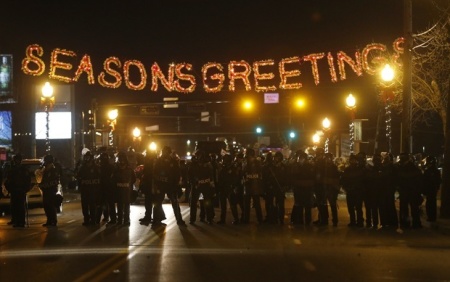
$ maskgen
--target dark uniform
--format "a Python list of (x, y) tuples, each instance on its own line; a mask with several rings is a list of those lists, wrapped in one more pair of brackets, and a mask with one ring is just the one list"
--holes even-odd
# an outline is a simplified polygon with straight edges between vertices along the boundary
[(283, 156), (281, 152), (276, 152), (273, 158), (273, 161), (271, 161), (271, 155), (268, 155), (268, 160), (263, 167), (263, 176), (262, 174), (265, 196), (265, 204), (267, 215), (266, 220), (267, 222), (284, 224), (285, 206), (285, 192), (287, 184), (287, 168), (283, 161)]
[(43, 203), (44, 209), (47, 219), (46, 223), (42, 225), (45, 227), (53, 227), (57, 226), (57, 200), (56, 195), (58, 191), (58, 187), (60, 179), (60, 176), (58, 172), (53, 163), (54, 159), (52, 155), (46, 155), (43, 159), (43, 169), (36, 172), (41, 175), (42, 179), (39, 186), (43, 193)]
[(128, 160), (126, 155), (124, 152), (120, 152), (117, 157), (117, 162), (113, 174), (112, 178), (113, 184), (117, 190), (117, 224), (130, 225), (130, 204), (131, 194), (136, 178), (134, 171), (128, 164)]
[(336, 166), (333, 161), (333, 157), (331, 153), (326, 153), (323, 159), (317, 160), (316, 167), (316, 175), (317, 177), (315, 194), (316, 194), (317, 203), (319, 214), (319, 219), (314, 223), (321, 225), (327, 225), (329, 216), (328, 207), (328, 203), (331, 209), (333, 226), (337, 226), (338, 221), (337, 206), (337, 198), (339, 191), (339, 172)]
[(145, 199), (144, 203), (145, 207), (145, 214), (143, 218), (139, 219), (140, 222), (144, 223), (150, 223), (155, 216), (155, 222), (160, 222), (165, 219), (164, 210), (163, 212), (162, 206), (159, 202), (161, 198), (161, 193), (154, 193), (153, 186), (153, 174), (154, 164), (156, 160), (157, 156), (153, 153), (147, 152), (144, 158), (144, 165), (143, 172), (141, 177), (140, 188), (141, 192), (145, 195)]
[(246, 151), (245, 159), (243, 165), (242, 174), (243, 172), (244, 194), (244, 214), (243, 223), (249, 223), (250, 215), (251, 204), (253, 201), (253, 206), (255, 209), (258, 223), (262, 223), (263, 219), (260, 198), (263, 194), (262, 173), (262, 166), (261, 161), (256, 158), (255, 151), (249, 147)]
[(237, 168), (233, 164), (231, 156), (227, 154), (223, 156), (222, 164), (219, 168), (218, 180), (217, 187), (217, 191), (219, 195), (221, 212), (219, 224), (225, 223), (227, 210), (227, 201), (229, 203), (233, 218), (233, 224), (239, 224), (239, 219), (237, 207), (237, 190), (239, 183), (239, 176)]
[(312, 216), (311, 212), (312, 208), (313, 193), (315, 184), (315, 167), (308, 161), (306, 153), (301, 151), (297, 153), (297, 158), (291, 166), (289, 171), (293, 189), (294, 197), (294, 205), (292, 209), (291, 220), (291, 224), (301, 224), (310, 225), (312, 220)]
[(101, 175), (100, 168), (95, 162), (91, 153), (92, 152), (87, 152), (83, 157), (83, 161), (78, 171), (77, 176), (78, 186), (80, 191), (82, 212), (84, 220), (82, 224), (86, 226), (91, 225), (99, 224), (102, 211), (101, 206), (101, 186), (100, 177)]
[(112, 178), (114, 167), (110, 162), (109, 156), (106, 152), (102, 152), (99, 157), (100, 180), (101, 202), (103, 203), (105, 211), (103, 215), (109, 217), (108, 225), (116, 224), (117, 220), (116, 206), (117, 198), (117, 191), (113, 185)]
[(241, 214), (240, 218), (240, 222), (243, 220), (244, 216), (244, 184), (242, 180), (243, 178), (243, 164), (244, 156), (242, 153), (238, 153), (235, 157), (234, 162), (233, 160), (233, 165), (236, 169), (238, 176), (239, 182), (238, 180), (237, 186), (235, 190), (237, 205), (240, 209)]
[(425, 162), (425, 168), (423, 173), (424, 177), (424, 194), (426, 197), (426, 202), (425, 207), (426, 209), (427, 221), (431, 222), (435, 222), (437, 217), (437, 194), (440, 187), (441, 181), (441, 175), (439, 170), (437, 167), (437, 163), (436, 158), (432, 156), (427, 156)]
[[(422, 228), (420, 217), (420, 206), (423, 200), (421, 196), (423, 185), (423, 176), (420, 170), (412, 161), (407, 153), (402, 153), (396, 167), (396, 183), (398, 188), (400, 203), (400, 228)], [(409, 220), (409, 215), (411, 215), (412, 223)]]
[(396, 203), (395, 194), (396, 190), (395, 183), (395, 175), (396, 171), (395, 167), (393, 163), (393, 159), (392, 155), (387, 155), (382, 159), (382, 163), (379, 176), (380, 178), (380, 196), (379, 200), (380, 216), (380, 224), (383, 229), (390, 228), (396, 229), (398, 226), (398, 216), (395, 201)]
[(206, 152), (198, 151), (195, 156), (197, 161), (192, 164), (189, 169), (189, 178), (192, 184), (190, 208), (190, 223), (194, 224), (196, 220), (197, 208), (197, 204), (199, 199), (201, 193), (203, 197), (206, 219), (209, 224), (213, 224), (214, 210), (212, 199), (215, 193), (214, 188), (214, 169), (210, 161), (210, 157), (206, 155)]
[(365, 184), (366, 190), (368, 197), (366, 203), (371, 212), (367, 214), (372, 217), (366, 219), (367, 227), (371, 227), (378, 230), (378, 224), (381, 223), (381, 206), (383, 191), (383, 186), (387, 184), (384, 178), (383, 172), (382, 159), (380, 154), (374, 154), (372, 161), (373, 165), (366, 166), (365, 175)]
[(350, 163), (348, 167), (344, 169), (341, 178), (341, 184), (346, 192), (346, 198), (350, 222), (348, 225), (350, 227), (358, 226), (359, 227), (364, 227), (364, 222), (362, 206), (363, 202), (364, 176), (364, 170), (358, 163), (356, 156), (352, 154), (349, 158)]
[[(172, 152), (171, 147), (165, 146), (162, 150), (160, 158), (159, 156), (155, 163), (153, 173), (154, 183), (154, 187), (152, 188), (158, 196), (160, 198), (156, 201), (158, 205), (162, 205), (163, 200), (166, 193), (171, 202), (174, 214), (176, 218), (178, 225), (186, 225), (182, 218), (181, 211), (178, 201), (178, 196), (180, 188), (179, 184), (181, 175), (179, 164), (178, 160), (177, 160), (171, 156)], [(162, 218), (162, 215), (158, 217)], [(154, 222), (155, 225), (155, 219)]]
[(26, 194), (31, 188), (31, 177), (29, 172), (27, 168), (21, 164), (22, 157), (19, 153), (13, 157), (13, 164), (7, 175), (5, 182), (5, 187), (11, 196), (10, 203), (11, 201), (11, 222), (13, 225), (13, 227), (25, 227), (26, 205)]

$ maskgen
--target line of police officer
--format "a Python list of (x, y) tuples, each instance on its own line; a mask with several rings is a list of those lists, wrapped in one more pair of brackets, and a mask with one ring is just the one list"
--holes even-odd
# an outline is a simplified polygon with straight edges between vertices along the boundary
[[(265, 222), (284, 224), (285, 212), (285, 193), (292, 189), (295, 198), (290, 220), (292, 224), (308, 224), (328, 225), (331, 211), (331, 221), (334, 227), (338, 224), (337, 198), (341, 188), (345, 191), (350, 221), (348, 226), (378, 228), (403, 227), (421, 228), (420, 207), (423, 200), (422, 195), (427, 196), (426, 213), (429, 221), (436, 221), (436, 196), (440, 183), (440, 175), (435, 158), (428, 157), (423, 171), (414, 164), (407, 154), (401, 154), (398, 162), (394, 164), (392, 156), (387, 154), (383, 159), (379, 153), (373, 156), (372, 164), (367, 164), (365, 154), (350, 155), (348, 167), (339, 170), (330, 153), (325, 153), (322, 148), (317, 148), (314, 158), (299, 150), (289, 159), (285, 159), (280, 152), (259, 157), (253, 149), (248, 148), (244, 154), (237, 154), (233, 160), (230, 155), (212, 156), (203, 151), (197, 151), (187, 166), (180, 166), (180, 160), (170, 147), (165, 146), (160, 156), (150, 153), (145, 154), (142, 173), (139, 174), (141, 191), (145, 194), (145, 216), (139, 220), (144, 224), (161, 225), (166, 218), (162, 206), (165, 195), (170, 199), (176, 220), (179, 225), (184, 225), (178, 200), (182, 194), (181, 186), (187, 186), (190, 209), (189, 222), (194, 225), (197, 220), (198, 204), (200, 208), (200, 220), (213, 225), (215, 216), (214, 207), (220, 207), (220, 219), (217, 223), (222, 224), (226, 223), (227, 203), (230, 208), (234, 224), (248, 224), (250, 220), (250, 211), (254, 207), (257, 221), (260, 225)], [(107, 224), (130, 224), (130, 196), (136, 177), (128, 163), (126, 154), (119, 152), (115, 165), (111, 164), (109, 156), (105, 153), (100, 153), (98, 165), (89, 151), (83, 158), (83, 163), (78, 170), (77, 179), (80, 188), (84, 225), (99, 224), (102, 212), (109, 220)], [(312, 221), (312, 210), (316, 206), (318, 211), (318, 220)], [(400, 211), (398, 217), (395, 204), (397, 194), (399, 198)], [(261, 197), (265, 203), (265, 217), (261, 205)]]

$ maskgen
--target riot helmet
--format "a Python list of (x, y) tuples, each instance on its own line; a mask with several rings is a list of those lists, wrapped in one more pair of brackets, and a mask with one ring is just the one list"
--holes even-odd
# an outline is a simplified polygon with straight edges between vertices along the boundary
[(125, 152), (119, 152), (117, 155), (116, 162), (120, 165), (128, 165), (128, 160), (127, 156)]
[(48, 154), (49, 155), (45, 155), (43, 159), (43, 162), (46, 163), (53, 163), (54, 161), (54, 157), (52, 155)]
[(19, 152), (17, 155), (16, 153), (13, 157), (13, 162), (16, 164), (20, 164), (22, 160), (22, 156)]

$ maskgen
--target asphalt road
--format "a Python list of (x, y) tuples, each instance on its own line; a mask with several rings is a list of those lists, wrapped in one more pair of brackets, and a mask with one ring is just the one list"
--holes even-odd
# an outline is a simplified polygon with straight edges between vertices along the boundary
[[(305, 227), (286, 225), (255, 224), (254, 212), (252, 216), (253, 222), (248, 225), (232, 225), (230, 215), (226, 225), (210, 225), (199, 223), (195, 225), (179, 226), (175, 222), (170, 204), (163, 205), (167, 218), (165, 226), (154, 229), (147, 225), (140, 225), (138, 219), (144, 215), (144, 207), (138, 204), (131, 207), (132, 226), (98, 227), (85, 227), (81, 225), (82, 219), (79, 200), (66, 194), (63, 213), (59, 215), (59, 227), (46, 229), (40, 225), (46, 221), (42, 209), (30, 209), (29, 228), (15, 229), (7, 225), (8, 217), (0, 217), (0, 281), (450, 281), (450, 244), (449, 235), (441, 229), (426, 227), (420, 230), (396, 230), (388, 231), (348, 228), (347, 212), (344, 201), (340, 199), (339, 222), (337, 227), (330, 226), (320, 227), (313, 226)], [(188, 204), (182, 204), (182, 214), (187, 222), (189, 210)], [(291, 201), (287, 199), (287, 212), (290, 213)]]

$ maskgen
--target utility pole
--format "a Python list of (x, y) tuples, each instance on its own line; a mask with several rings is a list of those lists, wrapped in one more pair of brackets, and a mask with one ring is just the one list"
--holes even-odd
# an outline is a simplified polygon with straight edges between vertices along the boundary
[[(450, 218), (450, 156), (450, 115), (447, 113), (446, 121), (445, 136), (444, 154), (443, 167), (442, 180), (441, 193), (441, 197), (440, 218), (446, 218), (446, 219)], [(450, 102), (447, 100), (447, 112), (450, 113)], [(450, 83), (450, 77), (449, 80)], [(450, 95), (450, 89), (449, 92)]]
[(412, 0), (404, 0), (404, 29), (405, 45), (403, 57), (403, 90), (402, 113), (401, 145), (403, 151), (408, 153), (412, 153), (412, 116), (412, 50), (413, 46), (412, 27)]

